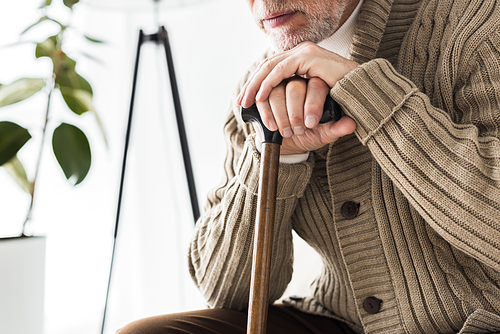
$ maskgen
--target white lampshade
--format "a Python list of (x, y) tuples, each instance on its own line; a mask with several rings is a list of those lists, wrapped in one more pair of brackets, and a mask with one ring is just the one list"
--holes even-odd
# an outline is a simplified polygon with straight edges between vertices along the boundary
[(158, 0), (160, 1), (152, 0), (84, 0), (81, 2), (93, 7), (106, 9), (121, 10), (127, 11), (132, 10), (150, 10), (154, 9), (158, 4), (159, 9), (185, 6), (200, 2), (207, 1), (205, 0)]

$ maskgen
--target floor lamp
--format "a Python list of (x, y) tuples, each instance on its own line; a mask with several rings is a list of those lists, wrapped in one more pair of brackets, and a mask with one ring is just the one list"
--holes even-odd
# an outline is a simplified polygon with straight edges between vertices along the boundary
[[(102, 319), (101, 334), (104, 333), (109, 295), (113, 271), (113, 267), (119, 226), (124, 184), (131, 130), (133, 122), (133, 115), (141, 50), (144, 43), (151, 42), (155, 43), (163, 47), (167, 64), (169, 78), (176, 119), (184, 166), (186, 176), (194, 222), (199, 218), (200, 214), (192, 167), (182, 112), (179, 94), (169, 39), (166, 29), (158, 24), (158, 32), (153, 34), (147, 35), (141, 30), (139, 32), (135, 61), (132, 88), (125, 140), (121, 172), (119, 191), (114, 232), (114, 236), (106, 297)], [(190, 2), (195, 2), (200, 0), (166, 0), (173, 5), (178, 6)], [(153, 0), (157, 22), (159, 22), (158, 18), (159, 6), (160, 0)], [(106, 7), (102, 2), (96, 3), (97, 7)], [(107, 8), (115, 7), (119, 8), (120, 4), (108, 6)]]

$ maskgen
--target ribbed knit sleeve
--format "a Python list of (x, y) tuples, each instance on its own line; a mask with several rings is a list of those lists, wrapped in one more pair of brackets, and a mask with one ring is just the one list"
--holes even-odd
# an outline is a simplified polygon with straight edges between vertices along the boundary
[[(197, 223), (194, 236), (189, 248), (189, 262), (190, 274), (210, 307), (227, 308), (240, 310), (246, 308), (248, 304), (252, 259), (253, 241), (257, 202), (260, 164), (260, 155), (256, 148), (252, 125), (244, 124), (241, 119), (239, 107), (234, 103), (225, 127), (225, 137), (227, 141), (227, 153), (225, 165), (225, 179), (222, 185), (209, 194), (208, 203), (204, 213)], [(289, 165), (280, 165), (276, 209), (275, 234), (271, 264), (270, 302), (277, 300), (284, 292), (292, 276), (293, 253), (291, 216), (295, 209), (297, 199), (301, 197), (311, 175), (313, 164), (311, 160), (299, 164)]]
[[(333, 96), (345, 109), (346, 113), (357, 122), (356, 134), (363, 144), (367, 145), (380, 166), (429, 225), (451, 244), (496, 270), (500, 270), (500, 143), (499, 139), (500, 123), (500, 37), (498, 29), (492, 32), (477, 47), (453, 62), (449, 67), (461, 65), (466, 58), (468, 66), (459, 71), (453, 87), (442, 86), (444, 97), (453, 96), (451, 103), (442, 105), (444, 109), (436, 108), (427, 97), (412, 82), (396, 72), (387, 60), (377, 59), (364, 64), (337, 84), (332, 91)], [(384, 203), (375, 203), (375, 207), (384, 207)]]
[[(355, 135), (346, 136), (320, 150), (311, 153), (308, 162), (280, 167), (274, 247), (271, 270), (271, 302), (282, 294), (292, 274), (292, 228), (321, 255), (324, 266), (312, 287), (312, 296), (288, 301), (290, 305), (306, 312), (343, 320), (358, 333), (487, 333), (500, 331), (500, 0), (363, 0), (351, 51), (351, 59), (363, 64), (332, 87), (330, 94), (357, 123)], [(253, 129), (241, 121), (235, 104), (225, 126), (227, 153), (224, 183), (210, 194), (206, 211), (199, 221), (190, 247), (189, 262), (192, 277), (211, 306), (241, 309), (247, 307), (260, 156), (253, 141)], [(375, 313), (364, 304), (372, 298), (379, 300), (380, 309)], [(343, 206), (355, 208), (351, 216)]]

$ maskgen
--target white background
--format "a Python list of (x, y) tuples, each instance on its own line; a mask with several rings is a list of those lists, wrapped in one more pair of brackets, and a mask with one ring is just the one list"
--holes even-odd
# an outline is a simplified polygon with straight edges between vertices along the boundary
[[(93, 156), (92, 168), (86, 180), (74, 188), (66, 181), (53, 156), (49, 138), (45, 147), (37, 188), (35, 209), (27, 233), (47, 236), (45, 324), (45, 334), (75, 334), (100, 332), (113, 239), (121, 164), (132, 81), (132, 73), (139, 28), (147, 34), (156, 33), (158, 26), (148, 0), (126, 1), (134, 5), (142, 2), (144, 8), (123, 10), (104, 9), (104, 1), (83, 2), (75, 6), (72, 24), (86, 35), (106, 41), (103, 46), (87, 42), (76, 33), (68, 33), (67, 54), (78, 62), (77, 69), (93, 86), (95, 107), (103, 121), (108, 141), (107, 148), (92, 115), (75, 116), (67, 110), (61, 98), (54, 98), (49, 130), (62, 121), (77, 125), (89, 134)], [(112, 333), (128, 322), (147, 316), (202, 308), (206, 306), (188, 275), (186, 253), (194, 223), (192, 217), (168, 83), (164, 54), (153, 44), (146, 44), (142, 50), (139, 81), (116, 254), (114, 272), (105, 333)], [(244, 0), (210, 0), (177, 8), (160, 8), (159, 23), (167, 28), (172, 48), (200, 204), (204, 205), (207, 192), (221, 181), (224, 150), (222, 127), (234, 87), (246, 70), (268, 47), (268, 43), (255, 26)], [(7, 84), (20, 77), (46, 77), (50, 72), (50, 60), (34, 58), (34, 45), (30, 43), (9, 47), (4, 46), (19, 41), (20, 32), (38, 19), (40, 0), (1, 1), (0, 20), (0, 83)], [(29, 128), (34, 139), (18, 154), (31, 176), (40, 140), (46, 96), (40, 93), (23, 103), (0, 109), (0, 120), (15, 120)], [(18, 234), (29, 204), (29, 199), (10, 178), (6, 171), (0, 168), (0, 236)], [(24, 36), (22, 40), (41, 41), (54, 32), (52, 24), (45, 23)], [(55, 8), (50, 12), (56, 19), (65, 15), (67, 11), (58, 0), (53, 0)], [(97, 62), (82, 55), (81, 50), (97, 58)], [(303, 260), (311, 264), (310, 255), (304, 255)], [(107, 1), (112, 4), (124, 1)]]

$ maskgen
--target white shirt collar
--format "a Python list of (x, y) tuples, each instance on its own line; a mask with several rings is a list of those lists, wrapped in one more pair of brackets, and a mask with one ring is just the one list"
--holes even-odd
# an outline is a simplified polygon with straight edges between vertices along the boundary
[(352, 13), (349, 18), (345, 21), (343, 25), (329, 37), (322, 41), (318, 43), (318, 45), (328, 50), (336, 53), (346, 58), (350, 58), (350, 52), (353, 39), (355, 31), (357, 20), (363, 0), (360, 0), (357, 6)]

